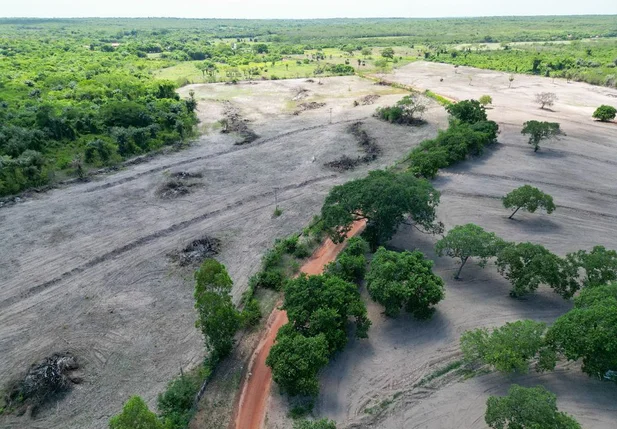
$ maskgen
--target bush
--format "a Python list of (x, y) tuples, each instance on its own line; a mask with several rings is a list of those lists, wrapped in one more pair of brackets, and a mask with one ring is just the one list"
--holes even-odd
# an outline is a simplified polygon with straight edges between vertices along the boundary
[(165, 392), (158, 395), (158, 410), (166, 425), (166, 429), (183, 429), (187, 427), (194, 414), (194, 401), (203, 380), (198, 371), (196, 373), (188, 375), (182, 375), (169, 383)]
[(365, 240), (359, 237), (353, 237), (348, 240), (346, 248), (340, 253), (336, 260), (327, 265), (324, 271), (328, 274), (339, 277), (349, 282), (359, 282), (364, 278), (367, 263), (365, 255), (370, 250), (369, 245)]
[(270, 269), (268, 270), (259, 272), (257, 275), (257, 281), (256, 285), (263, 288), (275, 290), (280, 290), (282, 287), (285, 280), (285, 276), (281, 269)]
[(492, 104), (492, 97), (489, 95), (484, 95), (480, 97), (478, 101), (482, 106), (486, 106)]
[(253, 298), (254, 299), (250, 299), (241, 313), (241, 317), (242, 323), (245, 328), (256, 326), (262, 318), (262, 314), (260, 305), (258, 300)]
[(593, 114), (593, 118), (597, 119), (603, 122), (613, 121), (617, 115), (617, 109), (614, 107), (606, 105), (601, 105)]
[(159, 420), (154, 412), (150, 411), (147, 405), (140, 396), (132, 396), (125, 404), (121, 413), (111, 418), (109, 422), (109, 429), (116, 429), (174, 429), (176, 426), (169, 426), (165, 427), (161, 421)]
[(471, 124), (482, 121), (487, 121), (487, 117), (485, 108), (478, 100), (464, 100), (447, 106), (446, 109), (451, 116), (455, 119), (465, 123)]

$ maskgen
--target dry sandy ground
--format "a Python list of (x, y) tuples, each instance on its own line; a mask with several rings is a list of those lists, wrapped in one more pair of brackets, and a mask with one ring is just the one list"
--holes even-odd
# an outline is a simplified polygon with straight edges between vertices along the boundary
[[(508, 90), (508, 74), (463, 68), (456, 75), (452, 66), (420, 62), (404, 67), (388, 78), (461, 100), (490, 94), (495, 102), (488, 117), (500, 123), (500, 144), (481, 157), (440, 173), (434, 184), (443, 192), (438, 214), (447, 227), (473, 222), (511, 241), (530, 241), (542, 244), (560, 254), (599, 245), (617, 249), (617, 124), (600, 124), (591, 120), (591, 113), (601, 104), (617, 105), (617, 91), (588, 85), (527, 76), (517, 76)], [(422, 322), (404, 316), (388, 320), (381, 314), (382, 308), (367, 300), (372, 325), (368, 340), (352, 342), (327, 368), (321, 378), (321, 390), (315, 414), (336, 420), (339, 427), (376, 427), (390, 429), (484, 429), (485, 400), (492, 394), (504, 394), (513, 381), (528, 386), (541, 384), (557, 394), (559, 408), (575, 416), (584, 428), (603, 429), (615, 428), (617, 420), (617, 389), (615, 385), (588, 379), (575, 364), (563, 366), (554, 373), (513, 377), (491, 374), (460, 382), (447, 383), (438, 389), (412, 387), (423, 377), (459, 357), (459, 337), (464, 331), (482, 326), (499, 326), (508, 321), (529, 318), (550, 323), (572, 305), (546, 289), (522, 301), (508, 298), (509, 285), (490, 264), (483, 270), (476, 266), (465, 266), (462, 282), (451, 279), (458, 266), (453, 259), (436, 257), (433, 251), (435, 239), (403, 228), (390, 244), (399, 248), (420, 249), (436, 262), (435, 271), (446, 280), (446, 299), (440, 303), (433, 320)], [(525, 182), (534, 185), (553, 195), (558, 208), (552, 215), (519, 213), (514, 220), (508, 220), (499, 198)], [(536, 155), (520, 132), (523, 122), (530, 119), (558, 121), (568, 136), (545, 144)], [(273, 394), (266, 427), (283, 429), (290, 426), (285, 414), (287, 406), (280, 394)], [(541, 111), (533, 102), (534, 94), (543, 91), (555, 92), (560, 97), (552, 111)]]
[[(81, 362), (84, 381), (65, 398), (34, 418), (0, 417), (2, 428), (106, 428), (109, 417), (118, 412), (129, 395), (139, 394), (155, 407), (156, 396), (179, 371), (197, 364), (203, 357), (203, 341), (194, 324), (192, 271), (178, 268), (168, 261), (167, 254), (204, 234), (220, 238), (224, 243), (219, 259), (227, 266), (235, 283), (233, 294), (236, 301), (246, 286), (248, 277), (257, 271), (263, 252), (278, 238), (300, 230), (317, 213), (328, 190), (334, 185), (365, 174), (368, 170), (390, 165), (421, 140), (436, 134), (437, 125), (445, 122), (444, 110), (434, 104), (427, 116), (432, 123), (418, 129), (384, 124), (370, 117), (377, 105), (394, 103), (404, 93), (354, 77), (323, 79), (323, 85), (295, 81), (261, 82), (255, 85), (211, 85), (182, 88), (183, 96), (195, 89), (206, 135), (187, 150), (153, 160), (87, 183), (58, 189), (0, 210), (0, 362), (0, 386), (27, 369), (30, 364), (57, 351), (70, 350)], [(362, 119), (369, 134), (375, 136), (384, 153), (375, 163), (342, 175), (321, 166), (344, 153), (352, 156), (359, 151), (352, 136), (345, 130), (351, 121)], [(221, 100), (231, 100), (262, 138), (246, 146), (234, 146), (235, 136), (216, 133), (212, 124), (221, 117)], [(175, 200), (159, 200), (155, 191), (166, 179), (166, 171), (202, 172), (201, 187), (194, 188), (192, 193)], [(327, 102), (327, 107), (292, 116), (294, 89), (301, 85), (310, 90), (306, 101)], [(375, 93), (383, 95), (375, 106), (352, 107), (353, 101), (361, 96)], [(283, 215), (273, 219), (275, 186)]]

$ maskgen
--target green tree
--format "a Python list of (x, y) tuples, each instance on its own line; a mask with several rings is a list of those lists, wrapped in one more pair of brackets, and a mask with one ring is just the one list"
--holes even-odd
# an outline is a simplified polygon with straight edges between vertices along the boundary
[(313, 421), (305, 420), (301, 420), (294, 423), (293, 429), (336, 429), (336, 425), (334, 421), (325, 419), (322, 419)]
[(372, 49), (367, 47), (366, 47), (362, 49), (361, 53), (364, 57), (368, 57), (368, 56), (372, 55)]
[(515, 209), (508, 219), (512, 219), (519, 209), (523, 208), (532, 214), (539, 208), (543, 208), (549, 215), (556, 209), (552, 196), (546, 194), (537, 188), (528, 185), (524, 185), (514, 190), (504, 197), (502, 199), (503, 204), (506, 209), (514, 208)]
[(405, 307), (407, 311), (419, 318), (429, 318), (434, 310), (433, 306), (443, 299), (445, 295), (443, 280), (432, 272), (433, 262), (424, 258), (424, 254), (418, 251), (412, 252), (405, 251), (401, 253), (387, 250), (381, 246), (374, 255), (371, 261), (370, 270), (367, 276), (367, 288), (372, 299), (385, 306), (385, 314), (392, 317), (397, 316), (401, 308)]
[(393, 48), (389, 47), (384, 49), (380, 52), (383, 58), (391, 59), (394, 57), (395, 53)]
[(308, 276), (303, 274), (288, 282), (285, 287), (285, 298), (282, 308), (286, 310), (290, 325), (299, 332), (308, 337), (323, 334), (328, 343), (330, 353), (342, 349), (347, 342), (346, 329), (349, 317), (354, 317), (357, 326), (356, 335), (364, 339), (370, 326), (365, 305), (360, 296), (357, 286), (340, 278), (330, 275)]
[(453, 118), (462, 122), (472, 124), (483, 121), (487, 121), (486, 109), (478, 100), (465, 100), (448, 105), (446, 109)]
[(585, 272), (585, 276), (583, 280), (583, 286), (588, 287), (602, 285), (617, 280), (617, 252), (614, 250), (608, 250), (602, 246), (596, 246), (589, 252), (582, 250), (566, 255), (566, 259), (575, 269), (582, 268)]
[(349, 282), (358, 282), (362, 280), (366, 272), (367, 261), (365, 256), (370, 250), (367, 242), (363, 239), (359, 237), (352, 237), (347, 241), (345, 249), (340, 253), (336, 260), (332, 262), (325, 267), (325, 273), (338, 277)]
[(577, 280), (577, 270), (563, 259), (552, 253), (543, 246), (529, 242), (507, 245), (497, 255), (496, 264), (500, 273), (510, 281), (513, 287), (510, 293), (511, 297), (519, 297), (534, 292), (542, 283), (549, 286), (566, 299), (570, 298), (580, 289)]
[(396, 231), (400, 224), (410, 220), (415, 227), (431, 232), (438, 232), (441, 226), (435, 223), (435, 210), (439, 200), (439, 194), (428, 181), (416, 178), (412, 173), (397, 174), (390, 171), (371, 171), (366, 178), (354, 180), (333, 188), (327, 197), (321, 211), (324, 228), (334, 242), (339, 243), (345, 239), (355, 220), (367, 219), (365, 236), (374, 250), (378, 244), (390, 239)]
[(483, 268), (490, 258), (496, 256), (499, 251), (504, 245), (503, 240), (496, 236), (495, 233), (485, 231), (483, 228), (474, 224), (458, 225), (450, 230), (445, 237), (438, 241), (435, 248), (438, 255), (441, 256), (446, 255), (450, 257), (460, 259), (461, 264), (454, 278), (459, 280), (461, 271), (471, 256), (479, 259), (478, 264)]
[(109, 429), (164, 429), (163, 423), (159, 420), (154, 412), (150, 411), (146, 403), (138, 396), (132, 396), (125, 404), (121, 413), (111, 418), (109, 422)]
[(597, 119), (603, 122), (608, 122), (614, 120), (617, 115), (617, 109), (614, 107), (606, 105), (603, 105), (596, 109), (596, 110), (593, 114), (593, 118)]
[(503, 397), (494, 396), (488, 397), (485, 418), (486, 423), (493, 429), (581, 429), (580, 424), (570, 416), (558, 411), (555, 395), (541, 386), (526, 388), (514, 384), (510, 388), (507, 395)]
[(196, 284), (194, 293), (198, 315), (196, 326), (201, 329), (205, 338), (206, 346), (212, 353), (215, 360), (226, 356), (231, 352), (233, 345), (233, 339), (240, 322), (239, 314), (232, 302), (230, 293), (232, 288), (232, 281), (223, 265), (213, 259), (207, 259), (195, 273)]
[(486, 107), (487, 106), (491, 104), (492, 104), (492, 97), (489, 95), (482, 95), (478, 100), (481, 105)]
[(540, 143), (544, 140), (555, 138), (559, 135), (562, 134), (559, 123), (543, 122), (532, 120), (524, 123), (524, 125), (521, 134), (525, 135), (529, 135), (529, 139), (528, 143), (534, 147), (534, 152), (538, 151), (540, 147)]
[(554, 353), (552, 361), (544, 360), (543, 369), (550, 369), (554, 368), (557, 356), (564, 356), (569, 360), (575, 361), (581, 359), (583, 363), (582, 370), (590, 376), (600, 379), (611, 379), (617, 383), (617, 320), (617, 284), (612, 284), (583, 289), (581, 293), (575, 300), (575, 308), (557, 319), (555, 323), (550, 327), (546, 335), (547, 348)]
[(282, 390), (293, 396), (298, 395), (317, 395), (319, 388), (317, 374), (328, 362), (328, 342), (323, 334), (312, 337), (306, 337), (295, 330), (290, 323), (282, 327), (277, 334), (276, 341), (266, 360), (266, 364), (272, 369), (273, 379), (280, 386)]
[(492, 365), (496, 370), (504, 372), (527, 372), (530, 360), (539, 353), (544, 343), (543, 336), (546, 329), (546, 324), (529, 320), (507, 323), (491, 331), (487, 327), (465, 332), (461, 337), (461, 347), (466, 361), (471, 364), (480, 363)]

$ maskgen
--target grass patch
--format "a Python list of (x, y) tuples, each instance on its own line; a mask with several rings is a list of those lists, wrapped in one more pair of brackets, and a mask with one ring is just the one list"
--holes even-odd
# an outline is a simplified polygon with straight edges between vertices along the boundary
[(414, 387), (419, 387), (424, 386), (433, 380), (461, 367), (465, 361), (461, 360), (457, 360), (443, 367), (437, 369), (431, 373), (420, 380)]
[(424, 93), (425, 96), (432, 99), (436, 101), (440, 104), (445, 107), (452, 105), (453, 103), (449, 100), (444, 97), (437, 94), (427, 89)]

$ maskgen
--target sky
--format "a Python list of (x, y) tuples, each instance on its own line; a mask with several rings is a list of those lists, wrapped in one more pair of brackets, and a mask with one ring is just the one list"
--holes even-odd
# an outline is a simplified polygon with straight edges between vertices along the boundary
[(0, 17), (174, 17), (197, 18), (251, 18), (255, 19), (278, 18), (302, 18), (367, 17), (447, 17), (480, 16), (542, 15), (617, 14), (617, 0), (474, 0), (377, 0), (230, 0), (103, 0), (0, 0)]

